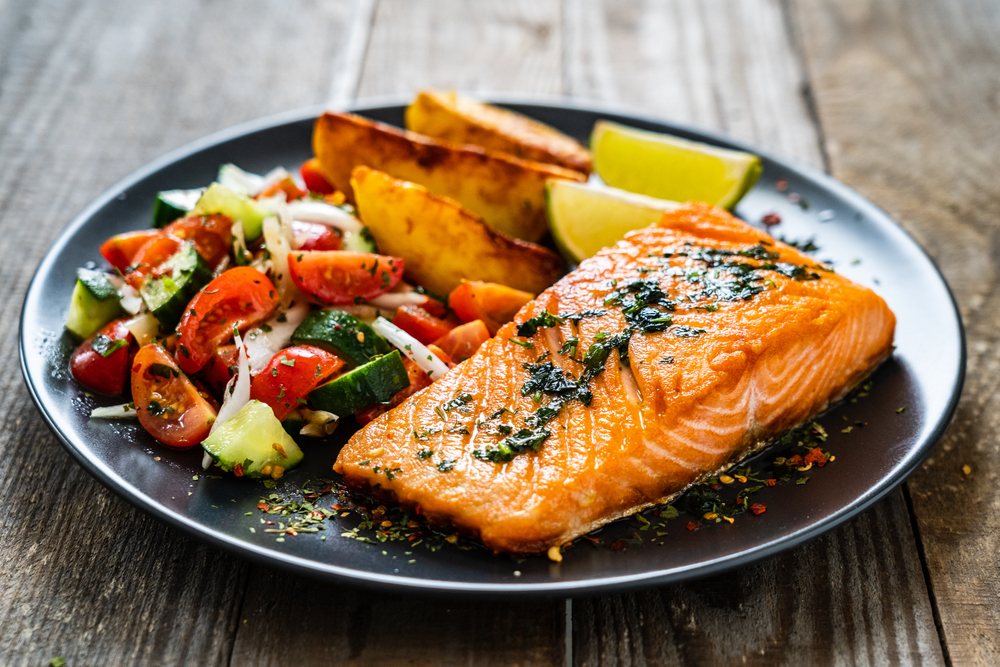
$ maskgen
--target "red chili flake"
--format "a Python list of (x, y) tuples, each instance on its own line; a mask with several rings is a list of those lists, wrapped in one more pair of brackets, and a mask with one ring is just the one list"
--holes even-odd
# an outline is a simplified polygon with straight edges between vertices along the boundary
[(309, 515), (315, 518), (320, 519), (324, 518), (324, 516), (321, 512), (315, 511), (314, 511)]
[(823, 467), (827, 461), (826, 455), (818, 447), (812, 449), (806, 456), (803, 461), (807, 464), (812, 463), (816, 463), (819, 467)]
[(741, 497), (737, 497), (736, 500), (736, 504), (739, 505), (743, 505), (744, 503), (744, 498)]
[(767, 479), (766, 481), (767, 485), (772, 487), (776, 485), (776, 479)]
[(266, 520), (266, 525), (274, 525), (274, 522), (269, 520), (267, 522)]
[(333, 510), (338, 511), (342, 509), (343, 505), (339, 503), (332, 505), (329, 507)]
[(687, 529), (690, 531), (694, 531), (701, 527), (701, 523), (696, 523), (692, 521), (688, 521), (690, 522), (687, 525)]
[(781, 216), (776, 213), (768, 213), (762, 217), (761, 221), (765, 226), (769, 227), (777, 225), (782, 222)]
[(765, 513), (767, 508), (764, 504), (756, 503), (749, 508), (755, 515), (759, 515)]
[(786, 191), (789, 185), (787, 181), (782, 179), (776, 182), (776, 188), (780, 191)]
[(627, 543), (623, 540), (619, 539), (609, 544), (608, 548), (614, 551), (624, 551), (627, 547)]
[(709, 488), (716, 489), (722, 488), (720, 484), (713, 484), (709, 486), (711, 487)]
[(583, 536), (583, 539), (587, 540), (595, 544), (599, 544), (601, 542), (601, 538), (587, 536)]
[(785, 465), (789, 467), (801, 467), (803, 464), (803, 459), (801, 455), (797, 454), (785, 460)]
[(416, 537), (420, 534), (418, 533), (411, 535), (407, 538), (409, 542), (410, 541), (413, 541), (418, 538)]
[(260, 502), (256, 505), (258, 509), (266, 513), (269, 509), (269, 505), (264, 502)]
[(241, 463), (237, 463), (234, 468), (234, 472), (235, 476), (240, 477), (242, 477), (244, 473), (243, 468)]
[(290, 528), (288, 529), (286, 529), (286, 533), (293, 536), (297, 535), (297, 532), (294, 530)]

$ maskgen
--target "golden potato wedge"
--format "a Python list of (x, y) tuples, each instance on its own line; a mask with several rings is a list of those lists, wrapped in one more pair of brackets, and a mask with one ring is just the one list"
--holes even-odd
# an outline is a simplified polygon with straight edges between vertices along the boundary
[(405, 111), (405, 122), (407, 129), (424, 135), (457, 143), (473, 144), (489, 150), (505, 152), (524, 159), (557, 165), (586, 174), (592, 171), (592, 157), (587, 148), (576, 140), (549, 126), (516, 112), (459, 96), (454, 92), (422, 91)]
[(537, 294), (557, 280), (563, 273), (563, 261), (558, 255), (540, 246), (494, 231), (480, 218), (450, 198), (434, 195), (421, 185), (396, 179), (383, 172), (360, 166), (354, 169), (350, 180), (360, 217), (370, 230), (382, 253), (403, 258), (408, 278), (438, 294), (448, 294), (465, 279), (492, 282)]
[(547, 178), (563, 178), (580, 181), (587, 180), (582, 173), (488, 151), (471, 145), (459, 145), (424, 137), (350, 114), (327, 112), (317, 120), (313, 137), (313, 147), (323, 175), (354, 204), (355, 200), (350, 185), (351, 170), (358, 165), (364, 165), (424, 186), (434, 193), (452, 198), (483, 219), (494, 229), (524, 240), (537, 241), (547, 232), (544, 191)]

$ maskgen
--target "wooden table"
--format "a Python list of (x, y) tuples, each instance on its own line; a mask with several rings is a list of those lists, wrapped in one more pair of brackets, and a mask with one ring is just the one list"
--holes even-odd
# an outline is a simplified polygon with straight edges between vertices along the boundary
[[(0, 328), (0, 349), (10, 371), (0, 383), (0, 664), (42, 665), (59, 656), (69, 665), (556, 664), (1000, 664), (1000, 490), (997, 483), (1000, 411), (1000, 9), (995, 0), (587, 0), (416, 1), (112, 0), (0, 0)], [(100, 486), (71, 459), (40, 420), (16, 368), (17, 321), (24, 292), (37, 263), (70, 219), (104, 189), (146, 162), (190, 140), (245, 120), (315, 103), (413, 91), (422, 87), (564, 95), (623, 103), (662, 117), (716, 130), (827, 170), (886, 209), (933, 255), (953, 287), (968, 328), (970, 371), (957, 417), (926, 466), (868, 513), (813, 543), (730, 574), (679, 586), (605, 598), (498, 604), (378, 595), (297, 578), (208, 548), (147, 517)]]

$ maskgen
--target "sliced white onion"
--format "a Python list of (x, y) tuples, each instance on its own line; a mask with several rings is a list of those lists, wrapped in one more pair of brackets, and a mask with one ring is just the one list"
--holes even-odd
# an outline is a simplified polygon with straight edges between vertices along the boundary
[(151, 342), (153, 338), (159, 335), (160, 329), (159, 322), (152, 313), (147, 312), (126, 321), (125, 325), (141, 347)]
[(237, 373), (235, 377), (231, 378), (225, 389), (223, 403), (213, 424), (210, 433), (214, 431), (231, 418), (235, 416), (250, 400), (250, 386), (251, 382), (249, 360), (241, 337), (237, 331), (234, 336), (237, 347)]
[(414, 291), (409, 292), (389, 292), (368, 300), (368, 303), (380, 309), (394, 311), (403, 305), (419, 305), (425, 303), (428, 298), (424, 295)]
[(425, 346), (412, 336), (382, 317), (378, 317), (371, 323), (371, 327), (378, 333), (384, 337), (423, 370), (425, 371), (431, 380), (437, 380), (449, 370), (446, 364), (439, 359)]
[(278, 292), (282, 306), (286, 306), (294, 300), (301, 300), (301, 294), (293, 282), (288, 265), (288, 255), (292, 250), (290, 242), (291, 232), (289, 224), (287, 235), (285, 231), (285, 225), (275, 217), (269, 217), (263, 221), (263, 233), (266, 246), (270, 255), (271, 269), (271, 278)]
[(262, 177), (262, 181), (261, 192), (290, 176), (290, 173), (284, 168), (279, 166), (273, 169)]
[(233, 191), (251, 196), (258, 194), (264, 187), (264, 178), (256, 174), (247, 172), (232, 164), (224, 164), (219, 170), (217, 177), (217, 182)]
[(131, 315), (135, 315), (144, 309), (144, 303), (136, 290), (124, 280), (124, 278), (116, 274), (108, 274), (107, 277), (118, 292), (122, 308)]
[[(268, 364), (273, 356), (282, 349), (290, 344), (292, 334), (308, 314), (310, 309), (308, 303), (303, 301), (284, 311), (268, 321), (265, 326), (251, 329), (247, 334), (245, 343), (251, 369), (261, 370)], [(265, 327), (269, 328), (265, 333)]]
[(304, 199), (293, 201), (288, 204), (290, 214), (293, 219), (302, 221), (319, 223), (353, 233), (359, 233), (363, 226), (358, 218), (338, 207), (321, 201)]
[(236, 224), (232, 226), (233, 241), (232, 239), (232, 247), (234, 254), (238, 257), (245, 257), (247, 249), (244, 232), (242, 224)]
[(133, 403), (126, 403), (112, 406), (94, 408), (91, 413), (90, 418), (95, 419), (134, 419), (138, 417), (137, 412)]

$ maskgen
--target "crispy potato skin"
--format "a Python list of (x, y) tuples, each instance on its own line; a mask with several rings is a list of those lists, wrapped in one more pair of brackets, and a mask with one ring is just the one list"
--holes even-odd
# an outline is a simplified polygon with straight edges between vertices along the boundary
[(405, 120), (407, 129), (428, 136), (457, 143), (477, 145), (488, 150), (505, 152), (524, 159), (557, 165), (589, 175), (592, 170), (592, 158), (590, 152), (579, 142), (549, 126), (512, 111), (459, 96), (455, 92), (421, 91), (406, 111)]
[(327, 112), (317, 120), (313, 137), (313, 146), (323, 174), (337, 189), (344, 191), (351, 203), (357, 203), (349, 181), (354, 167), (364, 165), (387, 173), (392, 176), (422, 185), (437, 194), (452, 198), (483, 219), (495, 230), (527, 241), (538, 241), (547, 231), (544, 191), (546, 178), (559, 178), (586, 181), (584, 174), (559, 167), (490, 152), (474, 146), (453, 144), (421, 136), (350, 114)]
[(387, 174), (362, 166), (355, 168), (350, 179), (360, 216), (375, 238), (381, 252), (404, 258), (408, 279), (440, 294), (448, 294), (465, 279), (492, 282), (537, 294), (561, 277), (564, 268), (562, 258), (547, 249), (494, 231), (480, 218), (449, 198), (434, 195), (423, 186), (393, 178)]

